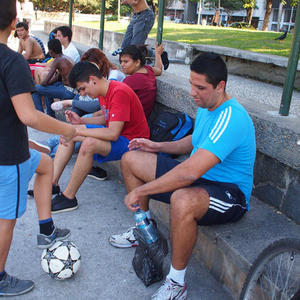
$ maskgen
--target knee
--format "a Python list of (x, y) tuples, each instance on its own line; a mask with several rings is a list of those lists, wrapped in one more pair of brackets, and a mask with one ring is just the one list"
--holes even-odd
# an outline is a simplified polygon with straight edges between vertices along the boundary
[(88, 137), (84, 139), (81, 145), (79, 152), (80, 155), (84, 155), (93, 154), (95, 153), (95, 139), (93, 138)]
[(123, 155), (121, 159), (121, 170), (123, 171), (129, 169), (132, 164), (133, 164), (135, 160), (136, 162), (136, 155), (135, 151), (129, 151), (124, 154)]
[(175, 216), (180, 219), (187, 216), (191, 211), (190, 205), (189, 204), (190, 200), (187, 195), (186, 190), (187, 189), (180, 189), (175, 191), (174, 191), (171, 196), (170, 201), (172, 215)]
[(53, 162), (51, 158), (46, 154), (45, 153), (41, 153), (41, 173), (46, 174), (48, 174), (52, 176), (53, 172)]

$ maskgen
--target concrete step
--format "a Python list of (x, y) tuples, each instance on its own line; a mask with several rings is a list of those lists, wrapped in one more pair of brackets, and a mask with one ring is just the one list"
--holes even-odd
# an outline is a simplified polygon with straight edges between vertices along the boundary
[[(193, 255), (199, 264), (206, 267), (217, 280), (229, 289), (234, 299), (238, 299), (239, 295), (248, 272), (255, 259), (264, 248), (274, 241), (283, 238), (300, 238), (300, 226), (295, 223), (282, 214), (266, 204), (252, 197), (250, 203), (250, 211), (239, 221), (235, 223), (223, 225), (207, 226), (198, 226), (198, 236)], [(157, 221), (163, 230), (164, 234), (168, 235), (169, 221), (169, 205), (153, 200), (150, 204), (151, 211)], [(121, 179), (120, 166), (120, 162), (110, 162), (102, 165), (108, 171)]]

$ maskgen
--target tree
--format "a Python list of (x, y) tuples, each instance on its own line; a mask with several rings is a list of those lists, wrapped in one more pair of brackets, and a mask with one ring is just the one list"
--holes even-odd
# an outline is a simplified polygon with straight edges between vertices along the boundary
[(251, 25), (253, 14), (253, 12), (256, 7), (256, 0), (243, 0), (244, 3), (243, 6), (246, 10), (247, 18), (247, 22), (250, 26)]
[[(228, 23), (232, 22), (231, 21), (231, 16), (233, 12), (234, 11), (238, 11), (242, 9), (243, 9), (243, 4), (244, 4), (242, 0), (220, 0), (220, 5), (224, 10), (228, 16)], [(217, 8), (219, 4), (219, 0), (212, 0), (211, 3), (214, 3)]]
[[(272, 0), (266, 0), (266, 10), (264, 18), (263, 28), (262, 29), (263, 31), (267, 31), (269, 22), (269, 20), (272, 10)], [(291, 0), (290, 3), (290, 5), (295, 7), (296, 6), (298, 5), (299, 0)], [(280, 0), (280, 1), (284, 6), (286, 3), (286, 1), (284, 0)]]

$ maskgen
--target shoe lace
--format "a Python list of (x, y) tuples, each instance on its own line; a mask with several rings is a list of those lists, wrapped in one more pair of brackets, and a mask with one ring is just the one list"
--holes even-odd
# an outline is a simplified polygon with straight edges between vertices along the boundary
[(130, 227), (126, 232), (122, 234), (122, 238), (126, 239), (134, 237), (133, 233), (133, 229), (136, 227)]
[(18, 278), (11, 276), (7, 274), (5, 280), (9, 286), (14, 287), (18, 284), (19, 280)]
[(172, 282), (170, 280), (166, 279), (162, 285), (153, 296), (153, 297), (162, 296), (166, 296), (170, 297), (171, 296), (170, 293), (172, 290)]

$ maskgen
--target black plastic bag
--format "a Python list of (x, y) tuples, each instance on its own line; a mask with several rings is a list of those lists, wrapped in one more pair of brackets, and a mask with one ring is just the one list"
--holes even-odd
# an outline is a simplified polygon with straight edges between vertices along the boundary
[(152, 284), (163, 279), (163, 262), (164, 258), (168, 253), (168, 246), (167, 241), (158, 231), (158, 240), (154, 243), (148, 245), (142, 234), (138, 229), (134, 229), (134, 234), (140, 245), (136, 247), (135, 254), (133, 258), (132, 264), (136, 274), (143, 282), (147, 286)]

